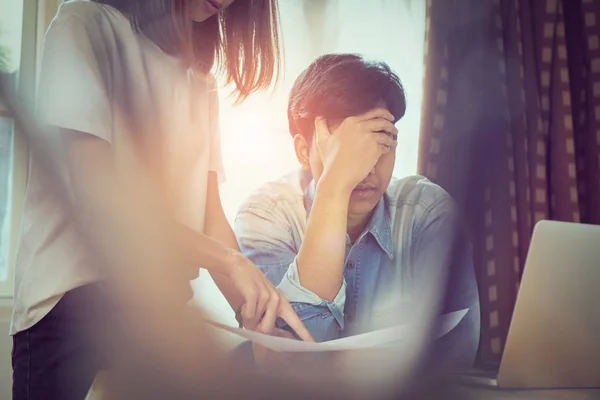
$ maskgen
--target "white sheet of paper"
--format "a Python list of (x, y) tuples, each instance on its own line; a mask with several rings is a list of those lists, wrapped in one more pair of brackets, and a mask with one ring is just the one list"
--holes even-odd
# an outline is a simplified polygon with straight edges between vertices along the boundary
[[(219, 328), (233, 333), (250, 340), (267, 348), (280, 352), (311, 352), (352, 350), (386, 346), (400, 345), (403, 340), (408, 339), (412, 331), (408, 325), (404, 324), (389, 328), (320, 343), (308, 342), (286, 338), (276, 337), (235, 327), (231, 327), (223, 324), (212, 321), (206, 321)], [(464, 309), (446, 314), (442, 316), (438, 327), (438, 331), (435, 337), (439, 338), (445, 335), (456, 327), (464, 317), (469, 309)]]

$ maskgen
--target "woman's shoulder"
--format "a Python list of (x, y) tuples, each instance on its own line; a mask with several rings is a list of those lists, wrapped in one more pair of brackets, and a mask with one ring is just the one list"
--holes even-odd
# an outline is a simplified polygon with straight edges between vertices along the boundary
[(104, 4), (89, 0), (72, 0), (62, 4), (59, 9), (56, 16), (53, 21), (53, 24), (63, 24), (73, 22), (79, 23), (87, 28), (92, 29), (99, 27), (105, 22), (113, 22), (126, 19), (125, 17), (112, 7)]

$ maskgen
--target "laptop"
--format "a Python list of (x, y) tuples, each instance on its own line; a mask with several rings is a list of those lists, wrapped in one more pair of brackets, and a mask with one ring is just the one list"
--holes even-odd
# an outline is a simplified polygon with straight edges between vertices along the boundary
[(498, 371), (471, 371), (460, 375), (460, 381), (464, 383), (514, 389), (600, 388), (600, 226), (543, 220), (535, 226), (504, 350)]

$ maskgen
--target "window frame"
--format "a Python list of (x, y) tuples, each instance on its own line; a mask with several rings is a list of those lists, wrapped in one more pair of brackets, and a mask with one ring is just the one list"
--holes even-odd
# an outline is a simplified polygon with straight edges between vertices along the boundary
[[(41, 54), (41, 49), (43, 42), (43, 36), (49, 22), (49, 16), (54, 15), (62, 0), (23, 0), (21, 47), (21, 57), (19, 67), (17, 87), (17, 93), (26, 105), (33, 109), (37, 83), (38, 61)], [(7, 262), (8, 266), (7, 280), (0, 281), (0, 299), (12, 299), (14, 295), (15, 264), (20, 233), (21, 221), (27, 182), (29, 157), (26, 139), (20, 135), (16, 126), (13, 132), (13, 163), (10, 181), (11, 186), (7, 220), (9, 227), (9, 238)], [(0, 107), (0, 117), (11, 118), (7, 111)]]

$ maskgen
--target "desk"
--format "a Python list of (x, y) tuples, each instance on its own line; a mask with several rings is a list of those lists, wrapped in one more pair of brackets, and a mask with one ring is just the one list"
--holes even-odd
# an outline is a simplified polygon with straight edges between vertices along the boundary
[(529, 400), (596, 400), (600, 399), (600, 389), (576, 390), (516, 390), (470, 387), (463, 386), (457, 391), (464, 393), (465, 399), (508, 400), (518, 399)]

